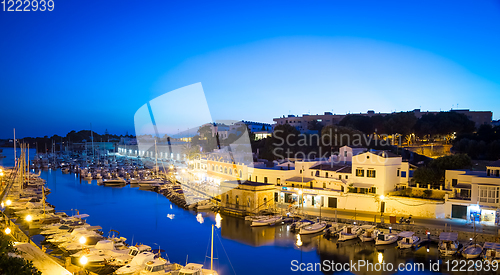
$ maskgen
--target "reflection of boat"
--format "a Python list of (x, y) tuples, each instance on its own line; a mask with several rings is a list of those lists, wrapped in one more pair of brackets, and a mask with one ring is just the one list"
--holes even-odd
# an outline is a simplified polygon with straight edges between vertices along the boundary
[(361, 227), (363, 231), (362, 234), (359, 235), (360, 240), (363, 242), (367, 242), (372, 241), (375, 239), (377, 231), (375, 226), (371, 225), (362, 225)]
[(344, 241), (353, 239), (357, 238), (360, 233), (361, 235), (361, 229), (359, 226), (353, 225), (346, 225), (340, 232), (338, 241)]
[(490, 261), (491, 262), (494, 260), (500, 260), (500, 243), (486, 242), (485, 242), (483, 246), (483, 250), (484, 252), (483, 257), (486, 261)]
[(462, 254), (466, 259), (474, 259), (479, 257), (483, 250), (483, 248), (478, 244), (473, 244), (468, 246), (463, 249)]
[(419, 242), (420, 238), (417, 236), (415, 236), (415, 233), (410, 231), (403, 231), (398, 234), (399, 238), (400, 237), (402, 238), (396, 243), (398, 243), (398, 247), (403, 249), (406, 248), (410, 248), (414, 246), (415, 246), (415, 244)]
[(303, 235), (306, 234), (313, 234), (318, 233), (322, 231), (326, 228), (327, 224), (326, 222), (317, 222), (319, 223), (315, 223), (305, 226), (301, 227), (299, 231), (299, 234)]
[(281, 221), (282, 220), (282, 216), (272, 216), (267, 218), (259, 220), (254, 220), (251, 225), (252, 227), (261, 226), (271, 225)]
[(375, 244), (378, 245), (386, 245), (395, 243), (398, 239), (398, 236), (394, 234), (383, 233), (381, 232), (376, 236), (375, 240)]
[(458, 238), (458, 233), (452, 232), (442, 232), (439, 237), (440, 241), (439, 242), (438, 249), (442, 256), (449, 256), (454, 255), (457, 251), (459, 247)]

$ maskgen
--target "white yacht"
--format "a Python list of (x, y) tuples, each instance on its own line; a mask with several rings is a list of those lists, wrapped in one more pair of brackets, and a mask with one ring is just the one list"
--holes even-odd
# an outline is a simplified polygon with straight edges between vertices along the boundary
[(145, 269), (146, 263), (154, 260), (155, 256), (155, 254), (151, 252), (142, 252), (136, 256), (127, 264), (117, 269), (114, 274), (121, 275), (131, 275), (141, 271), (141, 270)]

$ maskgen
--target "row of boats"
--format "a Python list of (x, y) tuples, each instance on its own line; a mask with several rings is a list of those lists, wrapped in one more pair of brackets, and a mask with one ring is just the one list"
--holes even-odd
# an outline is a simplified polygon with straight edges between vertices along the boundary
[[(367, 224), (363, 225), (335, 223), (337, 222), (318, 221), (316, 222), (306, 219), (302, 219), (292, 223), (289, 230), (300, 235), (318, 234), (323, 233), (326, 238), (336, 238), (340, 242), (359, 239), (362, 242), (373, 242), (377, 245), (388, 245), (396, 243), (398, 249), (407, 249), (416, 247), (422, 244), (423, 240), (412, 231), (404, 231), (397, 233), (392, 233), (392, 230), (387, 231), (378, 228), (374, 225)], [(439, 237), (438, 249), (441, 255), (446, 256), (461, 255), (467, 259), (473, 259), (482, 257), (486, 260), (492, 261), (495, 260), (500, 261), (500, 243), (486, 242), (482, 245), (475, 243), (471, 243), (464, 245), (459, 244), (458, 239), (458, 233), (454, 232), (442, 232)], [(278, 215), (272, 216), (247, 216), (245, 219), (251, 222), (250, 226), (254, 227), (263, 226), (268, 226), (287, 222), (285, 217)]]
[(202, 264), (188, 263), (184, 266), (169, 261), (167, 257), (162, 257), (161, 250), (155, 250), (147, 245), (141, 244), (129, 246), (126, 242), (126, 238), (120, 237), (118, 231), (111, 230), (105, 238), (100, 226), (92, 226), (86, 222), (87, 214), (78, 214), (70, 216), (63, 212), (55, 212), (55, 207), (45, 202), (46, 194), (51, 191), (44, 186), (45, 182), (39, 175), (29, 174), (23, 180), (22, 184), (12, 187), (7, 198), (2, 204), (3, 212), (22, 226), (30, 228), (31, 235), (40, 235), (44, 237), (42, 244), (56, 255), (72, 258), (70, 262), (84, 267), (99, 274), (140, 274), (146, 275), (175, 274), (194, 274), (199, 275), (218, 274), (213, 270), (204, 269)]

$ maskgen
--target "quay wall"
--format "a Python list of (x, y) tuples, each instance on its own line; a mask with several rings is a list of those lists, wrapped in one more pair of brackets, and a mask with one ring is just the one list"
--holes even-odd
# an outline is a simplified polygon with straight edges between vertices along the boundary
[[(428, 218), (445, 218), (445, 205), (443, 201), (430, 200), (424, 199), (389, 196), (382, 200), (385, 204), (384, 214), (389, 215), (407, 216), (410, 215)], [(380, 212), (382, 201), (372, 195), (360, 194), (352, 194), (350, 193), (345, 196), (338, 197), (337, 209), (354, 210), (372, 212)]]

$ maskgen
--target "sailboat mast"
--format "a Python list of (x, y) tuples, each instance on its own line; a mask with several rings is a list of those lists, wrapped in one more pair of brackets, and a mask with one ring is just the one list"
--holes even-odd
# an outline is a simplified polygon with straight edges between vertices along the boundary
[(212, 270), (211, 274), (213, 274), (213, 246), (214, 230), (214, 226), (212, 223), (212, 231), (211, 246), (211, 272)]
[(17, 163), (17, 159), (16, 148), (17, 147), (16, 144), (15, 127), (13, 130), (14, 136), (14, 141), (13, 139), (14, 147), (14, 163), (15, 161), (14, 165), (18, 164)]
[(157, 156), (157, 143), (155, 138), (155, 170), (157, 177), (158, 175), (158, 171)]

